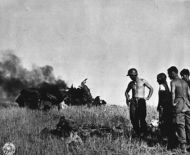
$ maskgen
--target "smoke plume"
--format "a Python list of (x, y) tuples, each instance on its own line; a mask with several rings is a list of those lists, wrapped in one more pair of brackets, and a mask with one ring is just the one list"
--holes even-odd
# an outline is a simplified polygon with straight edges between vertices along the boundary
[(38, 87), (44, 83), (47, 83), (54, 84), (61, 88), (67, 88), (67, 84), (63, 80), (59, 79), (56, 78), (53, 73), (53, 67), (48, 65), (41, 67), (35, 67), (34, 66), (32, 70), (26, 70), (28, 69), (24, 68), (19, 57), (18, 57), (11, 51), (4, 51), (6, 52), (2, 55), (2, 59), (0, 62), (0, 85), (2, 93), (0, 96), (13, 97), (17, 95), (22, 89), (34, 87)]

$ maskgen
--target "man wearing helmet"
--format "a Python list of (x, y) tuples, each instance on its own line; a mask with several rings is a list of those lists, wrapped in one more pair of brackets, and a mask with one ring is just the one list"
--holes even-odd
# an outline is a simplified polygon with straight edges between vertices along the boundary
[[(126, 75), (130, 77), (132, 81), (129, 83), (125, 93), (126, 98), (126, 102), (129, 107), (129, 102), (130, 104), (130, 117), (133, 128), (136, 134), (139, 136), (145, 133), (146, 133), (147, 125), (145, 118), (146, 120), (146, 100), (149, 100), (153, 93), (153, 89), (151, 85), (145, 80), (141, 78), (138, 77), (138, 73), (136, 69), (134, 68), (132, 68), (128, 70), (128, 74)], [(145, 88), (146, 86), (149, 90), (148, 96), (146, 98), (145, 95)], [(129, 97), (129, 93), (131, 89), (132, 91), (132, 96), (131, 100)]]

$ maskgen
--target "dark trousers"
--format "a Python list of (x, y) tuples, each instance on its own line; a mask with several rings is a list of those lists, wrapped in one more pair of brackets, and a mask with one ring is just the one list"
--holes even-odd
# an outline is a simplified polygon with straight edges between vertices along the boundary
[(175, 148), (177, 145), (177, 138), (175, 132), (175, 125), (172, 121), (172, 107), (166, 107), (168, 108), (164, 108), (162, 112), (160, 110), (160, 115), (161, 115), (159, 119), (160, 123), (159, 127), (161, 132), (161, 136), (163, 137), (167, 137), (168, 141), (168, 143), (167, 148), (170, 149)]
[(160, 124), (159, 127), (161, 131), (161, 136), (165, 137), (169, 137), (171, 133), (172, 123), (172, 110), (170, 106), (169, 108), (165, 108), (159, 111), (159, 120)]
[(130, 116), (131, 122), (133, 126), (133, 128), (136, 134), (139, 135), (142, 133), (145, 133), (147, 128), (147, 124), (145, 119), (146, 117), (146, 103), (144, 99), (142, 98), (135, 98), (131, 100), (130, 109)]

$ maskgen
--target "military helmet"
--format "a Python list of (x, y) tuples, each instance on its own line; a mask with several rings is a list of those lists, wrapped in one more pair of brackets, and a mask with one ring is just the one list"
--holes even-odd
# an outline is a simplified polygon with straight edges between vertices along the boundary
[(128, 70), (128, 72), (127, 76), (137, 76), (138, 74), (137, 70), (134, 68), (132, 68)]

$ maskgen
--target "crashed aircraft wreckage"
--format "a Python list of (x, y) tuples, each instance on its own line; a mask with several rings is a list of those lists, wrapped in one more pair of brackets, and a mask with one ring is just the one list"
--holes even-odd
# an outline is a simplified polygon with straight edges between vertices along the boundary
[(71, 86), (71, 88), (60, 89), (58, 85), (49, 83), (42, 83), (39, 87), (35, 88), (29, 88), (21, 90), (19, 95), (16, 98), (15, 102), (17, 102), (20, 108), (21, 107), (27, 107), (31, 109), (48, 110), (52, 108), (50, 107), (57, 106), (60, 110), (62, 106), (61, 104), (63, 101), (66, 105), (70, 106), (75, 105), (81, 105), (96, 106), (105, 105), (106, 103), (103, 99), (102, 101), (98, 95), (95, 99), (91, 96), (90, 89), (89, 89), (86, 84), (86, 79), (85, 79), (78, 88)]

